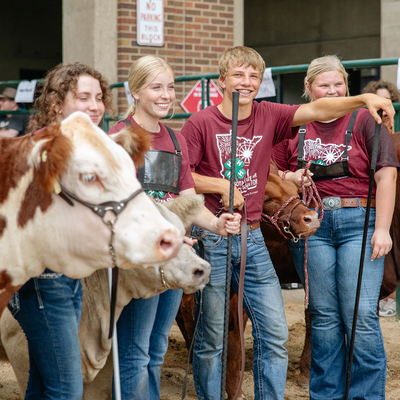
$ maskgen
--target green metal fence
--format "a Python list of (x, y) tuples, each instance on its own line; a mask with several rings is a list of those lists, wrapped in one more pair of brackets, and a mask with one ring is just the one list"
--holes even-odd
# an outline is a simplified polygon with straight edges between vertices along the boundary
[[(201, 80), (202, 93), (201, 104), (201, 109), (205, 108), (206, 104), (210, 104), (210, 79), (218, 79), (219, 75), (218, 73), (212, 73), (208, 74), (176, 77), (175, 82), (185, 82)], [(379, 58), (375, 59), (351, 60), (341, 62), (346, 69), (353, 68), (359, 69), (364, 68), (377, 67), (391, 65), (397, 65), (398, 61), (398, 58), (388, 58), (382, 59)], [(300, 64), (298, 65), (291, 65), (275, 67), (271, 67), (272, 75), (277, 77), (277, 102), (281, 104), (280, 92), (280, 76), (285, 74), (305, 72), (310, 64)], [(105, 113), (104, 122), (104, 130), (108, 131), (110, 121), (113, 121), (121, 119), (121, 115), (113, 118), (106, 114)], [(187, 119), (192, 113), (179, 113), (172, 116), (170, 114), (165, 118), (182, 119)], [(9, 81), (0, 81), (0, 88), (6, 86), (16, 87), (20, 81), (13, 80)], [(13, 112), (5, 111), (0, 111), (0, 114), (10, 114), (35, 113), (35, 110), (17, 111)], [(395, 116), (395, 131), (400, 131), (400, 112), (397, 112)], [(124, 88), (124, 82), (121, 82), (110, 85), (112, 89)], [(394, 103), (395, 110), (400, 110), (400, 103)], [(42, 79), (37, 81), (39, 84), (45, 80)]]
[[(205, 108), (205, 104), (210, 104), (210, 80), (219, 78), (219, 73), (210, 73), (210, 74), (176, 77), (175, 82), (184, 82), (201, 80), (202, 94), (201, 105), (201, 109)], [(398, 58), (390, 58), (382, 59), (371, 59), (355, 60), (341, 61), (345, 68), (367, 68), (391, 65), (398, 65)], [(271, 68), (272, 75), (277, 77), (278, 86), (281, 84), (280, 79), (280, 75), (303, 72), (306, 72), (309, 64), (300, 64), (298, 65), (291, 65), (275, 67)], [(179, 113), (172, 116), (168, 114), (166, 118), (181, 119), (188, 118), (192, 113)], [(395, 119), (395, 132), (400, 131), (400, 112), (396, 112)], [(106, 115), (104, 119), (106, 131), (108, 130), (109, 122), (115, 120), (119, 120), (121, 117), (111, 118), (110, 116)], [(112, 84), (110, 88), (124, 88), (124, 82)], [(277, 89), (277, 102), (281, 104), (280, 92), (280, 86)], [(400, 110), (400, 103), (393, 103), (395, 110)]]

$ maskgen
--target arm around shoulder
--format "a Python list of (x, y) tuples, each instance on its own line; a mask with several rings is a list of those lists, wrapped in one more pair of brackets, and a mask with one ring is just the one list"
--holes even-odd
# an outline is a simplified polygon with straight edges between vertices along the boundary
[(348, 114), (361, 107), (366, 106), (377, 123), (383, 123), (377, 112), (381, 109), (387, 113), (391, 125), (395, 124), (393, 118), (395, 112), (391, 101), (379, 96), (369, 93), (351, 97), (325, 97), (309, 103), (301, 105), (297, 110), (294, 116), (292, 123), (293, 127), (298, 126), (315, 121), (328, 121)]

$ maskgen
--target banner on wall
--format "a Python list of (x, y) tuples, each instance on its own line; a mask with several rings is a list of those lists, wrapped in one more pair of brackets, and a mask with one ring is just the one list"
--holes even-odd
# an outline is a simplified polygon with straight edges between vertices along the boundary
[(276, 92), (275, 87), (272, 76), (272, 72), (271, 68), (266, 68), (263, 77), (262, 83), (261, 83), (259, 91), (255, 98), (263, 98), (272, 97), (276, 96)]
[(134, 101), (134, 99), (132, 95), (131, 94), (129, 87), (129, 83), (130, 82), (126, 81), (124, 83), (124, 88), (128, 104), (129, 105), (131, 105)]
[(18, 103), (33, 103), (34, 99), (34, 95), (36, 86), (36, 80), (31, 80), (33, 81), (21, 81), (18, 86), (16, 95), (14, 100)]

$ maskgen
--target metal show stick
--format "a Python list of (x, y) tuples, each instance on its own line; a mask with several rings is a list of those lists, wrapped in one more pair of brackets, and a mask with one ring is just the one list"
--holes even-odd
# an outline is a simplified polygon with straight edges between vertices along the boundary
[[(230, 298), (231, 276), (232, 250), (232, 234), (228, 233), (227, 244), (227, 256), (226, 273), (225, 296), (224, 328), (222, 360), (221, 385), (221, 400), (224, 400), (225, 396), (226, 375), (227, 359), (227, 354), (229, 319), (229, 308)], [(232, 119), (231, 142), (231, 165), (230, 182), (229, 205), (229, 213), (233, 214), (234, 208), (234, 182), (235, 178), (236, 156), (237, 129), (238, 123), (239, 92), (235, 91), (232, 94)]]
[[(114, 384), (114, 392), (115, 400), (121, 400), (120, 372), (119, 367), (118, 343), (117, 336), (116, 323), (115, 318), (113, 319), (114, 327), (113, 325), (112, 340), (113, 366)], [(109, 286), (110, 300), (111, 302), (112, 290), (112, 272), (113, 268), (108, 268), (108, 276)]]
[[(375, 131), (371, 161), (369, 181), (368, 197), (365, 217), (363, 237), (359, 270), (357, 287), (355, 305), (353, 319), (351, 338), (349, 351), (349, 355), (347, 371), (345, 395), (344, 400), (348, 400), (351, 377), (351, 370), (353, 359), (354, 345), (358, 312), (362, 279), (363, 270), (366, 245), (369, 221), (370, 209), (375, 170), (376, 166), (381, 127), (377, 122), (375, 126)], [(377, 112), (382, 120), (382, 110)]]

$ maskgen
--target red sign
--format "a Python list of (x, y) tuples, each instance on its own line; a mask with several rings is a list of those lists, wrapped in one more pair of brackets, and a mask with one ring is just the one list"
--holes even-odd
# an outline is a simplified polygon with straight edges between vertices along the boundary
[[(196, 112), (201, 110), (202, 96), (202, 87), (201, 80), (199, 80), (180, 104), (183, 109), (188, 113)], [(210, 80), (210, 105), (218, 105), (222, 102), (223, 94), (213, 80)], [(205, 88), (205, 92), (204, 107), (208, 107), (207, 100), (207, 88)]]

